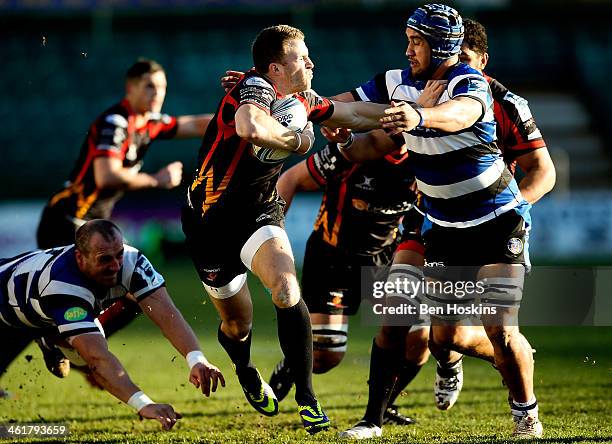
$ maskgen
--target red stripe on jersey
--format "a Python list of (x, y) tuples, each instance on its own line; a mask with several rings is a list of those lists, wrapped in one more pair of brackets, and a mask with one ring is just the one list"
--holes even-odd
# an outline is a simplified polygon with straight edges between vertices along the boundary
[(385, 160), (395, 165), (401, 164), (403, 162), (407, 159), (409, 155), (408, 151), (402, 154), (401, 151), (398, 150), (384, 156)]
[(205, 198), (202, 204), (202, 214), (205, 214), (212, 205), (216, 203), (227, 188), (232, 177), (236, 169), (245, 149), (249, 144), (249, 142), (245, 140), (241, 140), (240, 144), (229, 166), (225, 175), (215, 190), (214, 185), (214, 176), (213, 167), (210, 168), (206, 174), (205, 194)]
[(312, 155), (307, 158), (306, 163), (307, 169), (313, 178), (320, 186), (324, 186), (327, 182), (325, 178), (321, 175), (319, 173), (317, 169), (314, 164), (314, 155)]
[(342, 223), (342, 216), (346, 198), (345, 200), (346, 193), (348, 186), (348, 177), (359, 167), (356, 165), (349, 170), (341, 184), (339, 191), (338, 198), (336, 218), (331, 233), (327, 231), (324, 232), (323, 240), (324, 240), (333, 246), (337, 246), (338, 240), (338, 234), (340, 230)]

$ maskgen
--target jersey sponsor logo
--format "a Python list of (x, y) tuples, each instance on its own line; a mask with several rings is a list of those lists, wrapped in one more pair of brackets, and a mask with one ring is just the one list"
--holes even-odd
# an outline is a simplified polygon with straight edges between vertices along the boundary
[(206, 277), (209, 281), (214, 281), (218, 275), (218, 273), (222, 270), (219, 268), (215, 268), (213, 269), (202, 269), (202, 272), (205, 273)]
[(272, 88), (272, 86), (267, 82), (263, 79), (259, 77), (254, 76), (245, 80), (244, 84), (246, 85), (253, 86), (258, 86), (266, 88)]
[(374, 179), (372, 176), (372, 178), (365, 176), (363, 176), (363, 182), (359, 184), (356, 184), (355, 187), (368, 191), (374, 191), (375, 188), (373, 183)]
[(271, 216), (265, 213), (263, 214), (262, 214), (256, 218), (256, 222), (258, 223), (262, 221), (267, 219), (271, 219)]
[(510, 252), (514, 255), (518, 256), (522, 252), (524, 247), (522, 239), (515, 237), (508, 239), (507, 247)]
[(87, 317), (87, 311), (80, 307), (72, 307), (67, 310), (64, 314), (64, 318), (66, 321), (73, 322), (81, 321)]

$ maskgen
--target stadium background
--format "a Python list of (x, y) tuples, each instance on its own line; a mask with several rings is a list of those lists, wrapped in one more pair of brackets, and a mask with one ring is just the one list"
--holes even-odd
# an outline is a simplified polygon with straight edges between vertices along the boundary
[[(404, 20), (419, 3), (411, 1), (174, 0), (0, 0), (0, 158), (2, 162), (0, 201), (0, 258), (33, 248), (35, 228), (44, 202), (69, 174), (90, 121), (122, 96), (124, 70), (139, 56), (154, 58), (166, 68), (169, 84), (164, 111), (174, 115), (213, 112), (222, 93), (218, 80), (226, 68), (249, 69), (251, 41), (261, 27), (284, 22), (303, 28), (316, 69), (313, 86), (320, 94), (330, 95), (350, 89), (383, 70), (406, 66)], [(478, 18), (488, 29), (491, 60), (487, 72), (527, 99), (553, 156), (558, 172), (556, 189), (533, 209), (532, 256), (536, 265), (563, 265), (571, 276), (581, 266), (612, 266), (612, 114), (612, 91), (607, 84), (612, 61), (611, 1), (574, 1), (467, 0), (452, 3), (464, 16)], [(166, 276), (171, 292), (196, 329), (209, 355), (225, 370), (230, 386), (221, 396), (224, 408), (220, 413), (211, 400), (202, 408), (195, 392), (181, 386), (185, 370), (144, 319), (112, 340), (111, 345), (134, 377), (156, 399), (169, 398), (188, 414), (180, 433), (188, 439), (202, 435), (222, 440), (267, 439), (293, 440), (300, 435), (295, 429), (295, 413), (267, 422), (248, 410), (226, 359), (215, 342), (216, 318), (183, 251), (178, 212), (182, 193), (175, 191), (130, 193), (117, 207), (116, 215), (131, 242), (143, 249)], [(587, 436), (596, 441), (612, 440), (612, 432), (603, 419), (612, 406), (605, 392), (612, 388), (611, 328), (532, 327), (527, 332), (538, 350), (537, 382), (547, 424), (562, 438)], [(92, 429), (107, 443), (127, 432), (145, 430), (154, 442), (162, 439), (153, 424), (136, 424), (126, 408), (117, 407), (110, 397), (90, 391), (77, 375), (60, 382), (45, 374), (37, 351), (31, 348), (32, 362), (21, 357), (1, 382), (19, 398), (0, 410), (0, 422), (68, 418), (77, 439), (93, 439)], [(423, 421), (418, 431), (391, 430), (391, 435), (451, 441), (476, 434), (483, 443), (507, 430), (503, 392), (493, 372), (483, 363), (470, 361), (466, 367), (466, 393), (452, 414), (440, 416), (431, 406), (431, 367), (426, 368), (403, 403)], [(358, 418), (365, 400), (369, 341), (375, 329), (355, 321), (352, 326), (350, 352), (343, 366), (314, 381), (341, 428)], [(254, 357), (266, 375), (280, 355), (275, 336), (274, 312), (261, 287), (257, 287)], [(144, 171), (154, 171), (174, 159), (183, 161), (187, 175), (194, 170), (198, 141), (155, 142), (146, 158)], [(287, 223), (298, 261), (317, 210), (319, 195), (302, 196), (292, 207)], [(597, 301), (590, 300), (580, 325), (611, 325), (609, 287), (604, 284)], [(564, 293), (559, 268), (553, 275), (527, 284), (527, 303), (541, 293)], [(231, 423), (235, 410), (254, 430)], [(166, 363), (162, 372), (145, 371), (160, 362)], [(547, 304), (535, 306), (536, 313), (548, 312)], [(59, 393), (74, 394), (58, 404)], [(576, 304), (580, 306), (581, 289), (576, 286)], [(493, 419), (479, 413), (493, 411)], [(294, 409), (285, 403), (284, 413)]]

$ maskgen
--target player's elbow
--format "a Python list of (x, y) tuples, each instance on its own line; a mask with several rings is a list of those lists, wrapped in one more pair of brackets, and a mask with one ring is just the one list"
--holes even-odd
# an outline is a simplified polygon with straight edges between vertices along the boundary
[(548, 160), (544, 166), (543, 166), (545, 178), (545, 185), (546, 193), (550, 192), (554, 187), (556, 183), (556, 170), (552, 159), (548, 158)]
[(257, 124), (252, 120), (236, 120), (236, 132), (239, 137), (253, 143), (257, 142), (257, 140), (261, 138), (261, 130)]
[(96, 187), (100, 190), (119, 190), (124, 188), (128, 185), (120, 176), (110, 173), (105, 174), (96, 174), (95, 179)]

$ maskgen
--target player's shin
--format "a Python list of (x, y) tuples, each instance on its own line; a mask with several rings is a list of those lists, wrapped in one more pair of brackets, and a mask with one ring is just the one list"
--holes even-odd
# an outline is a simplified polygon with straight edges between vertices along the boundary
[(374, 339), (373, 343), (370, 363), (369, 386), (369, 397), (364, 420), (381, 428), (383, 421), (383, 415), (396, 382), (400, 364), (400, 355), (396, 350), (379, 348)]
[(295, 381), (296, 391), (295, 398), (299, 405), (309, 404), (315, 402), (315, 396), (312, 385), (313, 348), (312, 341), (312, 333), (309, 314), (306, 304), (301, 298), (298, 303), (291, 307), (287, 308), (282, 308), (276, 307), (278, 324), (278, 335), (281, 347), (286, 358), (288, 366), (292, 369), (292, 373)]
[(218, 331), (218, 341), (225, 350), (235, 366), (238, 376), (245, 368), (254, 368), (250, 360), (250, 355), (252, 331), (249, 331), (248, 335), (242, 340), (236, 340), (231, 338), (224, 333), (220, 324)]

